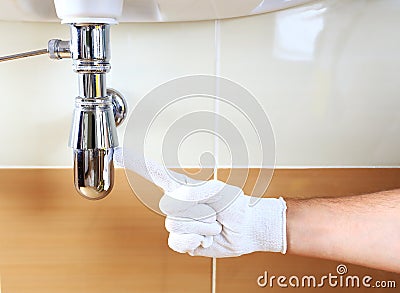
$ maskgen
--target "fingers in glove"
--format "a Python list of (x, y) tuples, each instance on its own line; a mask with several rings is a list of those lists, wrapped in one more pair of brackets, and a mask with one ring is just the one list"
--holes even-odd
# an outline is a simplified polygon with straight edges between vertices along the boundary
[(207, 203), (209, 201), (215, 201), (219, 194), (224, 188), (226, 184), (223, 182), (216, 180), (211, 180), (207, 181), (199, 181), (195, 184), (188, 184), (182, 185), (178, 188), (170, 192), (167, 192), (168, 195), (178, 200), (185, 201), (195, 201), (197, 202), (202, 201)]
[(182, 218), (186, 218), (200, 221), (208, 223), (212, 223), (216, 221), (216, 214), (215, 210), (206, 204), (199, 204), (195, 202), (187, 201), (183, 201), (175, 199), (167, 195), (164, 195), (159, 202), (159, 206), (161, 211), (168, 216)]
[(131, 150), (123, 149), (120, 147), (114, 149), (114, 160), (116, 164), (120, 166), (130, 170), (138, 174), (147, 180), (155, 184), (165, 190), (171, 192), (177, 189), (188, 181), (185, 175), (174, 172), (161, 165), (157, 162), (150, 159), (144, 157), (142, 153)]
[(192, 252), (199, 247), (200, 247), (205, 240), (205, 237), (201, 235), (195, 234), (184, 234), (170, 233), (168, 240), (168, 244), (171, 249), (177, 252), (181, 253), (185, 253)]
[(222, 226), (216, 221), (209, 223), (205, 223), (200, 221), (196, 221), (188, 219), (176, 218), (167, 217), (165, 221), (165, 226), (168, 232), (172, 233), (183, 234), (197, 234), (205, 236), (212, 236), (217, 235), (222, 231)]
[(246, 252), (241, 251), (237, 251), (231, 247), (231, 244), (226, 242), (224, 238), (220, 233), (219, 235), (213, 236), (213, 240), (212, 245), (207, 246), (203, 245), (201, 245), (192, 251), (189, 251), (188, 254), (192, 256), (214, 257), (219, 258), (232, 257), (239, 256), (245, 253)]

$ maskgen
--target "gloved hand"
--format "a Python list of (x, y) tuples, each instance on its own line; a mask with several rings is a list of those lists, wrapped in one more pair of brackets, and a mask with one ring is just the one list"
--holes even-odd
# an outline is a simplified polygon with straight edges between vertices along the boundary
[(235, 186), (228, 185), (220, 181), (213, 180), (189, 187), (182, 187), (172, 192), (167, 192), (160, 201), (160, 208), (167, 216), (165, 223), (166, 229), (170, 232), (168, 244), (175, 251), (192, 255), (214, 257), (232, 257), (259, 251), (286, 252), (286, 205), (284, 199), (262, 198), (254, 206), (250, 206), (250, 197), (245, 195), (241, 189)]
[[(239, 187), (229, 185), (217, 180), (203, 181), (196, 181), (182, 174), (176, 174), (179, 181), (168, 179), (165, 172), (161, 172), (162, 168), (153, 162), (146, 164), (151, 170), (146, 173), (151, 175), (151, 180), (166, 191), (159, 204), (161, 211), (166, 214), (165, 226), (169, 233), (168, 246), (179, 253), (187, 253), (194, 256), (221, 257), (232, 257), (259, 251), (266, 251), (286, 253), (286, 202), (281, 198), (261, 198), (255, 205), (250, 206), (250, 197), (245, 195)], [(126, 166), (137, 173), (137, 166), (130, 164)], [(121, 158), (116, 158), (117, 162), (121, 162)], [(155, 179), (158, 175), (163, 179)]]

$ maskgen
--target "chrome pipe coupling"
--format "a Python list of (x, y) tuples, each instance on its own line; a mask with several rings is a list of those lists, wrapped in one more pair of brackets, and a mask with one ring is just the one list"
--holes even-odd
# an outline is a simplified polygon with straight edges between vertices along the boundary
[(71, 52), (71, 57), (74, 63), (74, 71), (78, 73), (106, 73), (110, 71), (111, 67), (109, 62), (110, 58), (110, 24), (70, 24), (71, 42), (70, 48)]
[(71, 58), (70, 46), (70, 42), (69, 41), (65, 41), (58, 39), (50, 39), (48, 43), (48, 51), (47, 49), (50, 58), (53, 59), (58, 59)]
[(118, 140), (115, 123), (112, 100), (110, 97), (98, 98), (84, 98), (78, 97), (75, 101), (75, 105), (69, 145), (73, 149), (75, 186), (78, 192), (87, 199), (100, 199), (108, 195), (112, 188), (114, 183), (113, 150), (118, 144)]

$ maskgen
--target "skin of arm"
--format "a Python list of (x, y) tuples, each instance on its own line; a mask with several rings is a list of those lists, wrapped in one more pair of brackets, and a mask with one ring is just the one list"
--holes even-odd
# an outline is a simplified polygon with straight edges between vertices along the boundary
[(378, 269), (400, 273), (400, 189), (386, 191), (364, 195), (336, 198), (318, 198), (298, 200), (287, 199), (287, 223), (288, 253), (298, 255), (315, 257), (352, 263)]

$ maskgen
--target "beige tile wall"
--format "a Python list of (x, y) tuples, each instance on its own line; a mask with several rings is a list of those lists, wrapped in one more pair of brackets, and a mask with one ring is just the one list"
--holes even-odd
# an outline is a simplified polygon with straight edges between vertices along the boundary
[[(2, 169), (0, 173), (0, 267), (2, 292), (55, 293), (107, 293), (111, 292), (180, 293), (211, 293), (211, 260), (207, 258), (192, 257), (174, 252), (167, 245), (168, 234), (164, 227), (164, 218), (146, 208), (132, 192), (122, 169), (116, 171), (116, 184), (112, 194), (100, 201), (89, 201), (82, 198), (75, 192), (72, 182), (72, 172), (68, 169), (50, 169), (30, 170)], [(256, 292), (310, 292), (310, 288), (279, 288), (275, 280), (273, 287), (257, 287), (257, 278), (267, 270), (269, 276), (314, 276), (319, 280), (324, 275), (331, 273), (336, 276), (336, 268), (341, 262), (274, 253), (254, 253), (243, 257), (219, 259), (217, 267), (217, 293)], [(400, 187), (400, 169), (372, 169), (353, 169), (277, 170), (268, 190), (267, 196), (285, 195), (285, 197), (306, 198), (320, 195), (339, 196), (371, 192)], [(377, 280), (394, 280), (398, 287), (400, 283), (400, 275), (344, 263), (348, 269), (348, 276), (372, 276), (371, 286)], [(398, 292), (398, 289), (378, 288), (360, 288), (330, 287), (326, 281), (324, 287), (314, 292)], [(156, 199), (161, 195), (160, 189), (135, 175), (136, 195), (146, 192)], [(252, 168), (244, 188), (245, 192), (250, 192), (260, 171)], [(231, 170), (220, 171), (220, 178), (224, 180), (230, 175)], [(234, 184), (239, 184), (243, 176), (239, 173), (232, 179)], [(243, 174), (246, 170), (238, 170)]]
[[(400, 64), (400, 37), (398, 33), (400, 5), (394, 0), (371, 1), (359, 0), (350, 1), (328, 0), (270, 14), (221, 21), (221, 75), (241, 84), (252, 92), (269, 116), (276, 135), (277, 161), (278, 166), (372, 166), (381, 165), (398, 166), (400, 162), (400, 105), (398, 79)], [(67, 166), (71, 165), (70, 152), (67, 146), (74, 97), (77, 91), (75, 77), (68, 60), (52, 61), (45, 56), (0, 64), (1, 104), (0, 115), (2, 151), (0, 155), (0, 166)], [(215, 62), (214, 21), (205, 22), (156, 24), (122, 24), (112, 29), (112, 72), (109, 78), (109, 85), (123, 92), (132, 108), (146, 93), (159, 84), (180, 76), (194, 74), (215, 74)], [(0, 54), (4, 54), (43, 47), (52, 37), (68, 38), (68, 28), (59, 24), (21, 23), (1, 22), (0, 27), (2, 38)], [(156, 159), (160, 158), (160, 143), (167, 124), (190, 108), (198, 109), (199, 105), (182, 104), (169, 111), (154, 130), (148, 152)], [(182, 165), (196, 165), (201, 151), (213, 149), (213, 138), (200, 136), (188, 141), (180, 156)], [(221, 114), (232, 120), (246, 133), (246, 125), (234, 111), (222, 105)], [(250, 164), (257, 165), (259, 154), (256, 143), (249, 139)], [(221, 147), (219, 165), (229, 165), (228, 148)], [(213, 104), (203, 104), (203, 109), (213, 109)]]
[[(77, 93), (77, 84), (70, 60), (51, 61), (45, 56), (0, 64), (0, 72), (2, 93), (1, 97), (0, 122), (2, 126), (2, 151), (0, 155), (0, 166), (71, 166), (71, 150), (67, 147), (74, 100)], [(121, 24), (112, 28), (112, 69), (108, 81), (108, 85), (121, 91), (126, 97), (131, 108), (154, 87), (169, 80), (185, 75), (214, 73), (214, 22), (209, 22), (154, 24)], [(0, 55), (44, 47), (50, 38), (69, 38), (68, 26), (57, 24), (21, 23), (1, 22), (0, 29), (4, 41), (0, 47)], [(170, 121), (179, 116), (187, 105), (176, 105), (158, 123), (149, 138), (154, 142), (149, 151), (154, 158), (159, 158), (159, 138), (165, 132), (163, 121)], [(214, 140), (202, 138), (195, 142), (189, 142), (190, 148), (200, 150), (204, 148), (209, 149)], [(182, 159), (190, 162), (192, 153), (186, 153)], [(124, 129), (123, 125), (119, 130), (121, 141)], [(201, 105), (206, 108), (214, 107), (212, 105)], [(156, 137), (151, 136), (155, 133)]]
[[(223, 21), (221, 25), (221, 71), (222, 75), (240, 83), (253, 93), (269, 116), (275, 132), (278, 165), (300, 166), (351, 165), (355, 166), (400, 165), (400, 112), (399, 85), (397, 72), (400, 67), (400, 37), (397, 31), (400, 24), (400, 6), (398, 1), (333, 1), (317, 1), (313, 4), (259, 16)], [(232, 115), (231, 110), (221, 107), (221, 112)], [(253, 143), (250, 148), (258, 147)]]

